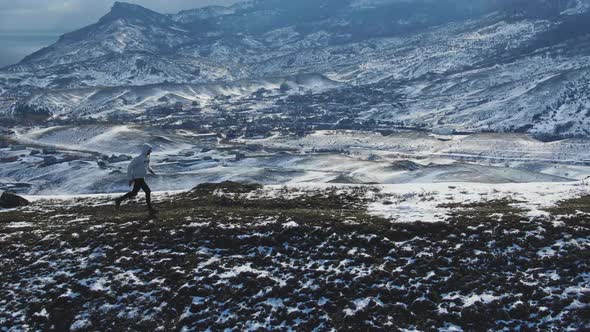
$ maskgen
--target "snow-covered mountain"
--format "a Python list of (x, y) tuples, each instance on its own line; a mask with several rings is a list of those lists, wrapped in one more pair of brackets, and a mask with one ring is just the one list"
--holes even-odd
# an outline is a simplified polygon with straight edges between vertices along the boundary
[(165, 16), (136, 5), (117, 2), (109, 13), (101, 18), (97, 23), (82, 29), (64, 35), (53, 45), (43, 49), (28, 56), (16, 66), (9, 68), (11, 70), (20, 71), (53, 67), (66, 64), (83, 62), (112, 54), (121, 54), (129, 52), (147, 52), (155, 54), (171, 52), (179, 46), (190, 41), (189, 32), (183, 29), (172, 20)]
[[(277, 0), (253, 0), (226, 7), (216, 6), (184, 11), (177, 14), (160, 14), (140, 6), (117, 2), (109, 13), (94, 24), (62, 36), (57, 43), (32, 54), (17, 64), (0, 70), (0, 92), (10, 94), (17, 90), (23, 96), (18, 102), (32, 108), (40, 107), (62, 117), (64, 108), (72, 110), (68, 117), (83, 116), (74, 110), (106, 107), (89, 103), (87, 98), (70, 98), (65, 105), (61, 99), (39, 99), (40, 95), (77, 95), (81, 88), (93, 95), (111, 86), (127, 91), (154, 84), (205, 84), (295, 76), (302, 73), (322, 75), (330, 80), (356, 86), (378, 88), (400, 96), (397, 105), (373, 105), (367, 110), (373, 119), (396, 119), (429, 127), (444, 126), (468, 130), (526, 131), (539, 134), (588, 136), (588, 70), (590, 63), (590, 0), (547, 1), (468, 0), (306, 0), (294, 2)], [(15, 106), (2, 106), (0, 113), (11, 114)], [(113, 105), (111, 111), (130, 110)]]
[[(259, 80), (249, 80), (203, 84), (188, 84), (164, 83), (136, 86), (119, 86), (95, 87), (60, 90), (44, 90), (30, 94), (25, 105), (50, 111), (54, 117), (63, 119), (78, 118), (86, 118), (98, 119), (119, 113), (123, 113), (131, 115), (143, 115), (148, 110), (159, 106), (163, 107), (177, 103), (202, 105), (219, 96), (238, 99), (251, 96), (261, 89), (274, 90), (279, 90), (283, 84), (297, 90), (301, 90), (313, 88), (317, 91), (338, 88), (340, 84), (320, 75), (300, 75), (285, 77), (270, 77)], [(12, 113), (18, 113), (18, 109)]]

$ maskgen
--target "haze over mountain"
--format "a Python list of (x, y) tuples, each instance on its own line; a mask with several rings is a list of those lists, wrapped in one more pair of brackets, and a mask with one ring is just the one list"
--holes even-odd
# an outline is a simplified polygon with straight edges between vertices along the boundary
[[(305, 74), (313, 74), (335, 83), (329, 85), (376, 89), (395, 96), (395, 103), (371, 105), (362, 115), (363, 119), (394, 120), (417, 126), (440, 127), (474, 131), (520, 131), (549, 136), (587, 136), (589, 132), (588, 63), (590, 20), (588, 0), (546, 1), (468, 0), (340, 0), (304, 1), (254, 0), (226, 7), (215, 6), (183, 11), (176, 14), (162, 14), (137, 5), (119, 2), (95, 24), (61, 36), (57, 43), (31, 54), (18, 64), (4, 68), (0, 73), (0, 94), (20, 94), (18, 103), (3, 106), (0, 112), (9, 117), (19, 117), (19, 110), (42, 110), (55, 118), (87, 118), (79, 109), (108, 109), (114, 112), (140, 111), (158, 102), (145, 103), (147, 97), (138, 92), (138, 86), (158, 84), (165, 94), (186, 90), (187, 86), (237, 81), (244, 82)], [(95, 101), (86, 97), (99, 93), (112, 96)], [(120, 90), (112, 87), (121, 87), (129, 97), (122, 104), (112, 102), (124, 98)], [(183, 93), (179, 93), (182, 98), (195, 98)]]

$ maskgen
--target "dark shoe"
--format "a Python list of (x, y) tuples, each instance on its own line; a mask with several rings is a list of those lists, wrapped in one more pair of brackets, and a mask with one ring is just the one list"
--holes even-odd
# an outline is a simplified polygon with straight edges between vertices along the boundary
[(159, 211), (155, 209), (151, 208), (150, 210), (149, 208), (149, 215), (152, 216), (153, 216), (159, 213)]
[(122, 203), (120, 199), (116, 199), (115, 202), (115, 207), (116, 211), (119, 211), (120, 209), (121, 203)]

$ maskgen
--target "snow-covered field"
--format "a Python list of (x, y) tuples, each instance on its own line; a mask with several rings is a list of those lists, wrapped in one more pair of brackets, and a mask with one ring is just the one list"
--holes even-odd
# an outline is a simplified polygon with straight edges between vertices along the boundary
[(590, 211), (589, 188), (582, 184), (543, 184), (485, 185), (445, 184), (385, 186), (309, 185), (259, 187), (227, 184), (203, 186), (193, 192), (156, 194), (159, 218), (147, 218), (142, 202), (132, 202), (115, 215), (110, 196), (65, 197), (61, 200), (38, 200), (30, 207), (0, 213), (1, 272), (0, 323), (3, 331), (56, 329), (80, 331), (116, 328), (135, 330), (271, 330), (468, 330), (582, 330), (590, 327), (587, 318), (590, 300), (588, 221)]
[(590, 141), (581, 139), (542, 142), (521, 134), (485, 134), (442, 136), (425, 133), (404, 131), (385, 136), (378, 133), (343, 131), (319, 131), (301, 138), (277, 135), (263, 139), (239, 139), (233, 142), (220, 142), (216, 136), (199, 135), (183, 130), (165, 130), (135, 126), (93, 126), (66, 126), (43, 128), (16, 128), (11, 138), (24, 146), (18, 149), (0, 148), (0, 189), (13, 190), (25, 194), (84, 194), (118, 192), (127, 190), (125, 174), (128, 160), (136, 154), (139, 147), (146, 141), (155, 147), (151, 162), (159, 175), (148, 179), (154, 190), (187, 190), (201, 183), (227, 181), (246, 181), (267, 184), (328, 183), (337, 184), (420, 184), (458, 182), (469, 183), (510, 183), (565, 182), (582, 180), (590, 174)]
[[(590, 186), (583, 182), (573, 183), (536, 183), (502, 184), (449, 183), (433, 184), (411, 184), (382, 186), (379, 195), (383, 200), (376, 200), (369, 205), (368, 210), (370, 214), (381, 216), (400, 222), (445, 222), (456, 208), (452, 205), (458, 203), (467, 205), (507, 199), (515, 203), (511, 204), (516, 208), (524, 209), (526, 212), (525, 216), (533, 218), (549, 216), (544, 210), (554, 207), (558, 202), (590, 194)], [(498, 212), (497, 217), (502, 220), (503, 215)]]
[(415, 158), (426, 157), (436, 157), (454, 159), (474, 160), (496, 162), (547, 162), (576, 164), (590, 159), (590, 141), (583, 139), (567, 139), (550, 142), (543, 142), (524, 134), (502, 133), (483, 133), (467, 135), (435, 135), (425, 132), (403, 131), (385, 136), (379, 133), (352, 131), (319, 131), (299, 139), (275, 136), (258, 142), (268, 147), (279, 148), (298, 148), (308, 150), (338, 150), (343, 149), (358, 150), (366, 154), (411, 156)]

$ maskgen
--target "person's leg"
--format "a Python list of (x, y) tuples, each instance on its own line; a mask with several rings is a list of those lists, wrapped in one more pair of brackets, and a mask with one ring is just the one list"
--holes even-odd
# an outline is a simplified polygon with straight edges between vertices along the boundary
[(151, 190), (145, 181), (145, 180), (142, 179), (140, 182), (140, 186), (141, 188), (145, 193), (146, 197), (146, 201), (148, 208), (150, 211), (154, 210), (151, 203)]
[(123, 201), (130, 198), (135, 197), (137, 196), (141, 188), (140, 183), (136, 180), (135, 179), (132, 191), (129, 192), (123, 196), (115, 200), (117, 208), (118, 208)]
[(134, 183), (132, 191), (129, 192), (120, 198), (121, 201), (126, 200), (124, 199), (132, 198), (137, 196), (141, 188), (141, 184), (140, 181), (136, 180), (134, 180)]

